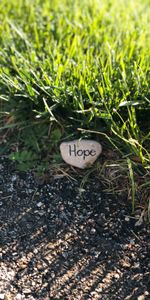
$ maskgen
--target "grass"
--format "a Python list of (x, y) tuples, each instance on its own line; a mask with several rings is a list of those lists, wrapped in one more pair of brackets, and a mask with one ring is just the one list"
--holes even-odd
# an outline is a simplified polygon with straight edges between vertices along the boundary
[[(2, 143), (1, 152), (5, 153), (7, 147), (11, 153), (10, 157), (19, 162), (21, 168), (34, 167), (40, 159), (44, 162), (45, 167), (52, 161), (60, 162), (57, 146), (60, 141), (80, 137), (92, 137), (101, 141), (105, 149), (116, 153), (125, 165), (131, 185), (132, 203), (134, 203), (136, 188), (135, 180), (138, 175), (144, 179), (139, 185), (148, 189), (149, 165), (150, 158), (149, 149), (150, 140), (149, 127), (150, 91), (150, 34), (149, 30), (150, 16), (150, 1), (135, 0), (131, 1), (115, 0), (104, 1), (96, 0), (60, 0), (23, 0), (2, 0), (0, 4), (0, 131)], [(107, 154), (105, 159), (109, 161)]]

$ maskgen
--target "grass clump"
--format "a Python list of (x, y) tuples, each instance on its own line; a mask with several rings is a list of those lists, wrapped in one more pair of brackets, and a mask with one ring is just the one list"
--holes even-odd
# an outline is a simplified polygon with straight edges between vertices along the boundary
[(37, 160), (45, 158), (45, 165), (53, 153), (54, 160), (59, 160), (56, 150), (57, 143), (65, 139), (84, 136), (94, 136), (103, 141), (108, 148), (110, 144), (112, 149), (120, 153), (120, 157), (127, 159), (133, 187), (134, 171), (131, 167), (133, 159), (135, 169), (142, 168), (142, 172), (147, 175), (149, 171), (149, 143), (150, 65), (150, 36), (149, 32), (150, 10), (149, 0), (135, 0), (131, 1), (115, 0), (106, 1), (94, 0), (87, 1), (57, 0), (38, 0), (34, 1), (30, 0), (3, 0), (0, 4), (0, 127), (2, 143), (1, 152), (5, 151), (7, 144), (12, 151), (11, 157), (24, 163), (24, 168), (29, 162), (29, 167), (35, 166)]

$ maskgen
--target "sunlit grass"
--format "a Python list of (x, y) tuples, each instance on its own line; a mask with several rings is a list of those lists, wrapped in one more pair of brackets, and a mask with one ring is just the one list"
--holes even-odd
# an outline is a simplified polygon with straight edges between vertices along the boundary
[(4, 135), (7, 141), (7, 135), (14, 136), (13, 143), (36, 152), (42, 157), (42, 153), (52, 152), (58, 140), (70, 137), (78, 137), (93, 133), (101, 140), (106, 139), (113, 149), (118, 151), (122, 157), (132, 159), (148, 170), (149, 166), (149, 143), (150, 137), (149, 133), (150, 75), (150, 33), (149, 29), (150, 19), (150, 1), (135, 0), (131, 1), (115, 0), (106, 1), (94, 0), (87, 1), (71, 0), (43, 0), (25, 0), (2, 0), (0, 4), (0, 121), (1, 131), (5, 131)]

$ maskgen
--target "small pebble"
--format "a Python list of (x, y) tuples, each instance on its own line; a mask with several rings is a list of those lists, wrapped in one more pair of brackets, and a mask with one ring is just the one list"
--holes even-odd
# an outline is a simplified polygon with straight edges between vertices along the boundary
[(144, 295), (140, 295), (137, 299), (138, 300), (145, 300), (145, 296)]
[(133, 266), (134, 269), (135, 267), (135, 269), (140, 267), (140, 264), (139, 263), (135, 263)]
[(96, 229), (94, 228), (92, 228), (90, 232), (91, 234), (95, 234), (96, 233)]
[(34, 254), (37, 254), (38, 252), (37, 248), (36, 250), (35, 248), (33, 251)]
[(125, 219), (126, 222), (129, 222), (130, 220), (130, 218), (126, 216)]
[(15, 182), (17, 179), (17, 175), (13, 175), (12, 178), (12, 182)]
[(42, 202), (38, 202), (37, 204), (37, 208), (38, 206), (39, 208), (44, 204)]
[(45, 211), (41, 210), (43, 211), (39, 211), (38, 214), (38, 215), (43, 216), (45, 213)]

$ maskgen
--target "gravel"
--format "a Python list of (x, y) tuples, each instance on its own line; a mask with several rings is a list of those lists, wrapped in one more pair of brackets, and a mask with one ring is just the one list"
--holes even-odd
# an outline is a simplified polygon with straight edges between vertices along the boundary
[(150, 299), (150, 262), (149, 258), (150, 248), (149, 235), (150, 231), (149, 224), (143, 222), (137, 225), (138, 217), (142, 212), (139, 207), (133, 216), (131, 213), (131, 204), (125, 199), (104, 193), (100, 180), (93, 177), (81, 187), (83, 176), (69, 177), (50, 174), (47, 180), (40, 184), (31, 172), (21, 173), (15, 170), (14, 165), (2, 157), (0, 161), (0, 299), (9, 300), (35, 299), (46, 300), (50, 299), (75, 300), (98, 299), (109, 300)]

